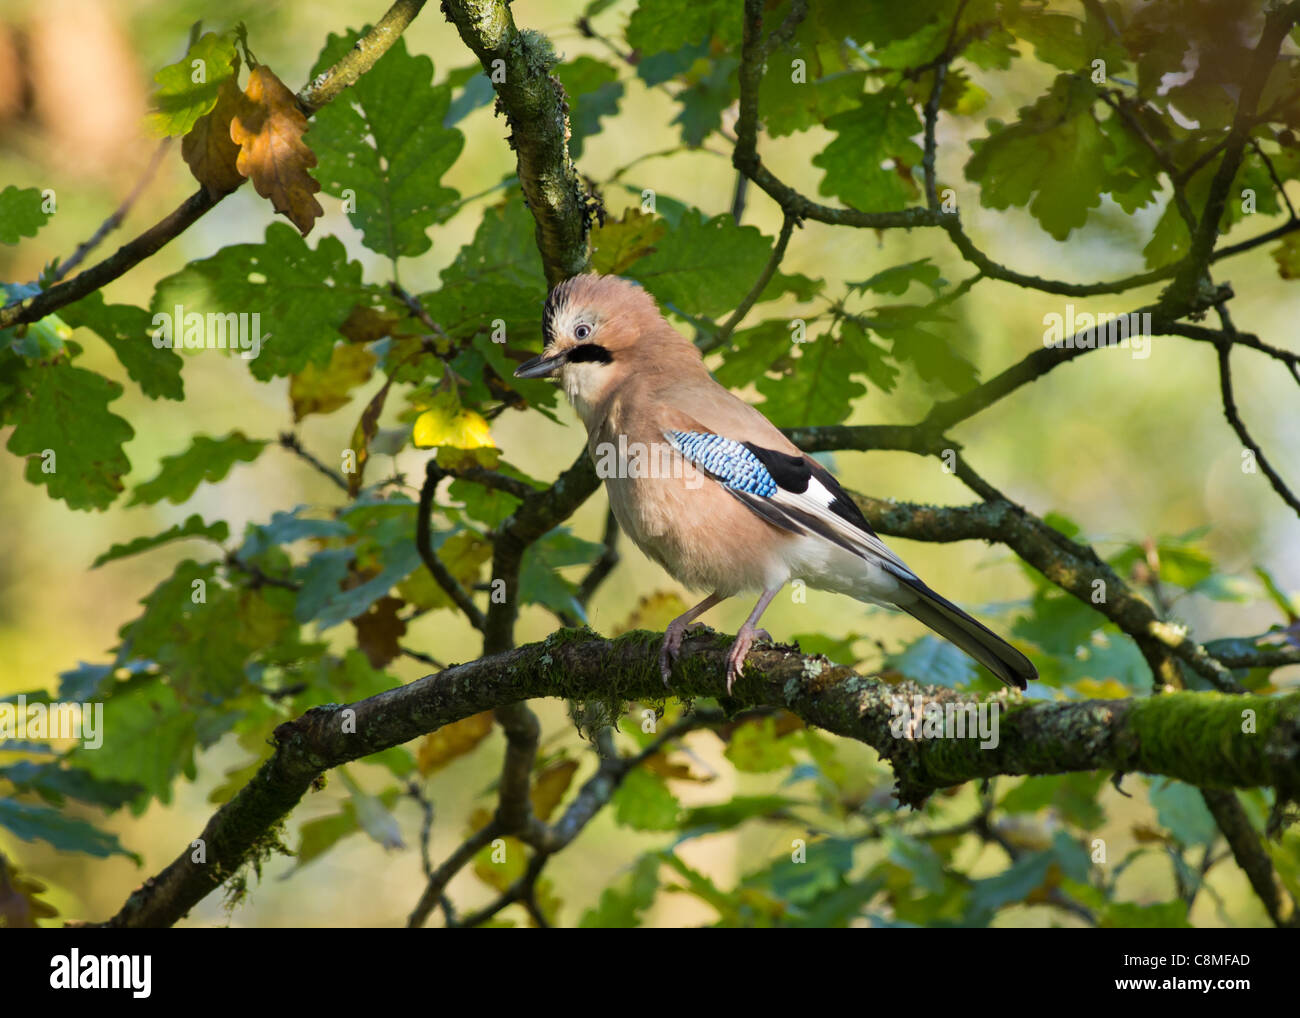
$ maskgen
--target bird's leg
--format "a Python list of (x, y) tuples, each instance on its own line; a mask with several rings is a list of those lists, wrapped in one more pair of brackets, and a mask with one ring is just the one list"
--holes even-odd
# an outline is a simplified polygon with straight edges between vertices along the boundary
[(698, 604), (671, 622), (666, 629), (659, 660), (662, 676), (666, 687), (669, 683), (672, 667), (678, 656), (685, 631), (697, 617), (726, 598), (714, 592)]
[(755, 625), (765, 610), (782, 587), (777, 586), (765, 590), (751, 613), (737, 634), (736, 639), (727, 654), (727, 671), (726, 675), (727, 691), (729, 695), (735, 680), (742, 674), (744, 660), (755, 640), (760, 638), (772, 640), (765, 630), (758, 629)]

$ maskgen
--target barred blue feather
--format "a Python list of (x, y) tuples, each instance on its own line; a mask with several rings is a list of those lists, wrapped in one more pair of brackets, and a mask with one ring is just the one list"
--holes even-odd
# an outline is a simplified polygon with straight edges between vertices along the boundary
[(670, 430), (665, 432), (666, 437), (683, 456), (733, 490), (769, 499), (777, 493), (778, 486), (771, 474), (755, 454), (740, 442), (716, 434)]

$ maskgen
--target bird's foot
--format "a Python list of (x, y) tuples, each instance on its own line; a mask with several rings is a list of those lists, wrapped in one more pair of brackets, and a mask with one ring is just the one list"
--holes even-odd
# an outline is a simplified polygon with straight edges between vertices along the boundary
[(703, 623), (696, 622), (679, 624), (680, 620), (674, 620), (666, 629), (659, 657), (661, 673), (665, 687), (669, 686), (672, 669), (679, 656), (682, 642), (685, 634), (689, 629), (704, 628)]
[(746, 625), (741, 628), (727, 655), (726, 685), (727, 693), (731, 694), (734, 683), (743, 673), (744, 660), (754, 643), (760, 640), (769, 643), (774, 642), (769, 633), (765, 630)]

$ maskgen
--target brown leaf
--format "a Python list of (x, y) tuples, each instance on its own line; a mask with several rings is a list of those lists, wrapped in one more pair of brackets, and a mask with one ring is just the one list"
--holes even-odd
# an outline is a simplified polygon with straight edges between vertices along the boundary
[(267, 66), (260, 65), (251, 71), (245, 90), (247, 101), (231, 123), (231, 138), (241, 149), (236, 164), (238, 171), (252, 180), (258, 194), (271, 200), (275, 211), (284, 214), (305, 236), (324, 211), (313, 195), (320, 190), (320, 185), (307, 171), (318, 163), (314, 154), (301, 138), (308, 128), (307, 119), (297, 105), (296, 97)]
[(244, 176), (236, 166), (241, 147), (233, 141), (231, 135), (232, 120), (243, 110), (245, 96), (239, 89), (235, 78), (231, 77), (221, 84), (216, 106), (198, 120), (182, 140), (181, 151), (194, 176), (212, 198), (217, 198), (232, 191), (242, 184)]
[(701, 775), (696, 773), (688, 763), (670, 761), (665, 753), (657, 753), (644, 760), (642, 767), (664, 778), (702, 783), (708, 783), (714, 780), (715, 775), (705, 774)]
[(403, 319), (395, 312), (384, 308), (357, 304), (351, 311), (346, 319), (339, 327), (339, 331), (350, 343), (368, 343), (393, 334), (394, 329)]
[(355, 497), (361, 489), (363, 482), (365, 467), (369, 457), (369, 446), (378, 429), (378, 421), (383, 409), (393, 378), (389, 378), (371, 400), (363, 412), (354, 431), (351, 444), (351, 449), (354, 455), (353, 469), (348, 475), (348, 489), (350, 497)]
[(548, 821), (565, 794), (579, 765), (577, 760), (562, 759), (544, 768), (534, 779), (530, 795), (534, 814), (544, 822)]
[(384, 596), (373, 602), (366, 612), (350, 620), (356, 629), (358, 646), (365, 654), (373, 668), (380, 669), (400, 654), (399, 638), (406, 632), (406, 623), (398, 617), (398, 610), (406, 603), (399, 598)]
[(493, 715), (489, 710), (444, 726), (424, 738), (417, 752), (417, 768), (422, 775), (426, 776), (442, 768), (455, 759), (471, 751), (492, 731)]

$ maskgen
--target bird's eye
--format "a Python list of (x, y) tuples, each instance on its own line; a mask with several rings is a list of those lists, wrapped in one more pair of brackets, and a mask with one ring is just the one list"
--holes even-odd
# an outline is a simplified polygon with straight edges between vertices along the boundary
[(592, 331), (592, 327), (585, 323), (581, 323), (575, 326), (573, 334), (578, 341), (585, 340), (589, 337)]

